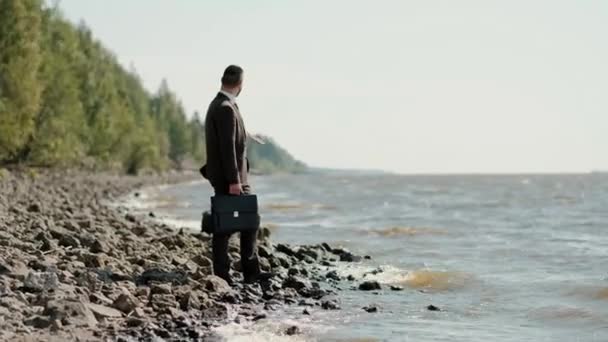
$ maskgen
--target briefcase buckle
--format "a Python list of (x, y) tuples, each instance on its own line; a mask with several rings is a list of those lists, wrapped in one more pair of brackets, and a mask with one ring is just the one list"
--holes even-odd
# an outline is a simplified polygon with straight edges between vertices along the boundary
[(239, 212), (238, 211), (234, 211), (233, 213), (233, 217), (236, 218), (240, 217), (239, 216)]

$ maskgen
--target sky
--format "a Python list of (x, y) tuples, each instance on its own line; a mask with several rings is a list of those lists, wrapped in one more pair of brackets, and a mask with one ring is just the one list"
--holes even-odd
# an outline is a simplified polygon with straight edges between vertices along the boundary
[(608, 1), (598, 0), (414, 0), (305, 0), (221, 0), (62, 0), (59, 4), (67, 18), (77, 23), (82, 19), (125, 66), (134, 66), (147, 88), (154, 92), (165, 77), (190, 114), (196, 110), (203, 114), (219, 88), (220, 75), (228, 64), (238, 64), (245, 69), (244, 89), (238, 100), (248, 131), (270, 135), (297, 158), (315, 167), (378, 169), (402, 173), (504, 173), (585, 172), (608, 169)]

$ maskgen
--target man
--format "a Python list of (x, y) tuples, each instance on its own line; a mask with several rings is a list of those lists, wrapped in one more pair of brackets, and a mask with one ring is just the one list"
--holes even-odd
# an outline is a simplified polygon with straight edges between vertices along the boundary
[[(243, 87), (243, 69), (235, 65), (230, 65), (225, 70), (221, 80), (222, 86), (220, 91), (209, 106), (205, 121), (207, 160), (205, 175), (213, 187), (216, 194), (223, 195), (238, 195), (250, 193), (250, 187), (247, 180), (248, 164), (246, 153), (246, 143), (247, 135), (236, 99)], [(250, 283), (259, 280), (261, 276), (256, 250), (256, 239), (257, 231), (240, 233), (241, 264), (245, 282)], [(230, 260), (228, 254), (228, 244), (230, 235), (222, 234), (213, 234), (212, 241), (213, 263), (214, 273), (228, 282), (232, 284), (229, 272), (230, 268)]]

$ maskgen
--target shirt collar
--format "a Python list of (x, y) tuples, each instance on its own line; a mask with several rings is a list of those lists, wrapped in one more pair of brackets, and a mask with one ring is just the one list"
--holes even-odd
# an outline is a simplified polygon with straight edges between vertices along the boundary
[(228, 92), (224, 90), (220, 90), (220, 93), (224, 95), (228, 98), (231, 103), (236, 103), (236, 96), (231, 93)]

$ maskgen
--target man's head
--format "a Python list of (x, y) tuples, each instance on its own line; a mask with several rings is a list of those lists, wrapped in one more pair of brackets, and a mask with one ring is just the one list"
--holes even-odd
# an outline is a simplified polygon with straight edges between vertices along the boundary
[(243, 76), (243, 70), (241, 67), (234, 65), (229, 65), (225, 70), (221, 80), (222, 84), (222, 89), (230, 92), (238, 96), (242, 90)]

